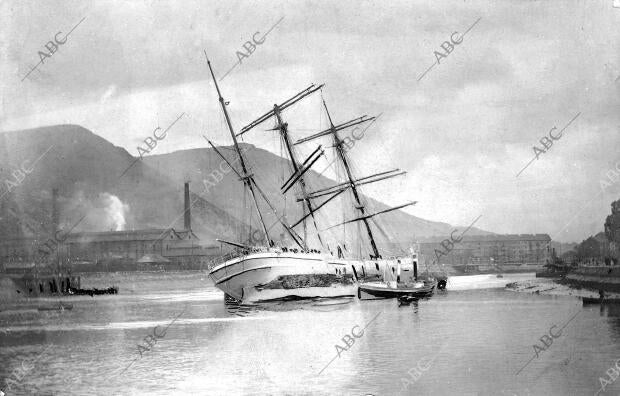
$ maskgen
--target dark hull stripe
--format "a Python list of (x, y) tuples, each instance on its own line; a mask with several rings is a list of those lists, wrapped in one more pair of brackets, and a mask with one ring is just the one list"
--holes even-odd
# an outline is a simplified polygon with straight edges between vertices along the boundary
[(392, 298), (402, 296), (422, 297), (433, 294), (433, 288), (425, 290), (420, 290), (412, 292), (412, 291), (407, 292), (401, 291), (397, 291), (381, 290), (360, 288), (360, 290), (366, 293), (376, 297), (381, 297)]
[(227, 276), (215, 282), (215, 285), (217, 285), (223, 282), (225, 282), (236, 276), (240, 275), (247, 272), (264, 269), (269, 269), (273, 267), (269, 266), (266, 266), (268, 267), (261, 267), (249, 269), (239, 272), (236, 273), (232, 275)]
[(218, 272), (223, 271), (224, 271), (229, 267), (239, 264), (243, 261), (250, 262), (248, 261), (257, 260), (262, 260), (278, 258), (285, 258), (297, 260), (310, 261), (324, 261), (320, 259), (302, 258), (287, 256), (268, 256), (266, 257), (257, 257), (255, 258), (243, 259), (233, 264), (226, 265), (223, 267), (219, 269), (214, 272), (211, 272), (210, 275), (215, 276)]

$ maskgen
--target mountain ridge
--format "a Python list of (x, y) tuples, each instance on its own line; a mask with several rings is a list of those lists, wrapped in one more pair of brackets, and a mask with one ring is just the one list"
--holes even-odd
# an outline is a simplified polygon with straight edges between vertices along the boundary
[[(7, 193), (0, 203), (0, 213), (3, 226), (0, 236), (25, 234), (24, 230), (7, 213), (9, 208), (18, 214), (33, 218), (43, 226), (51, 223), (51, 197), (53, 188), (58, 188), (61, 223), (70, 223), (70, 217), (81, 208), (87, 212), (86, 220), (75, 230), (82, 231), (106, 231), (111, 226), (101, 213), (109, 209), (112, 201), (125, 212), (125, 227), (134, 229), (175, 227), (182, 228), (183, 199), (183, 182), (190, 181), (192, 208), (192, 228), (206, 243), (218, 238), (240, 240), (258, 225), (256, 214), (243, 209), (249, 208), (249, 197), (245, 195), (243, 185), (211, 148), (196, 148), (146, 156), (140, 159), (89, 130), (78, 125), (66, 124), (0, 133), (0, 179), (8, 181), (17, 167), (25, 161), (29, 164), (45, 150), (52, 147), (19, 185), (10, 191), (3, 187), (0, 194)], [(278, 192), (284, 176), (288, 177), (289, 160), (247, 143), (241, 143), (259, 185), (289, 223), (296, 221), (302, 214), (293, 196), (283, 196)], [(446, 223), (425, 220), (399, 210), (382, 216), (381, 223), (385, 229), (375, 227), (378, 239), (410, 243), (417, 237), (436, 235), (447, 235), (456, 228)], [(319, 230), (354, 215), (351, 211), (347, 216), (339, 212), (340, 206), (325, 205), (325, 214)], [(310, 170), (306, 175), (309, 184), (321, 188), (337, 183)], [(210, 189), (205, 181), (219, 170), (229, 170)], [(380, 211), (388, 206), (367, 196), (363, 196), (369, 207)], [(278, 218), (267, 212), (266, 221), (270, 225)], [(472, 227), (469, 232), (473, 234), (492, 234)], [(222, 146), (220, 150), (226, 155), (230, 154), (231, 146)], [(277, 225), (272, 233), (283, 235), (283, 229)], [(349, 234), (343, 241), (357, 241), (360, 237), (353, 237)], [(134, 161), (136, 162), (123, 176), (119, 177)], [(302, 227), (297, 227), (297, 232), (302, 234)], [(277, 169), (286, 170), (278, 174)], [(120, 203), (110, 197), (117, 197)]]

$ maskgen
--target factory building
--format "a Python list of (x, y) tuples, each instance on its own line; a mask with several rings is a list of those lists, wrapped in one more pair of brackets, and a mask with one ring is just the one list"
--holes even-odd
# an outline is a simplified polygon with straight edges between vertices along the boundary
[[(450, 251), (446, 254), (446, 248), (441, 245), (446, 237), (433, 237), (423, 238), (418, 241), (421, 254), (429, 264), (439, 256), (439, 264), (445, 264), (464, 271), (466, 267), (471, 271), (496, 269), (500, 270), (531, 271), (541, 270), (546, 263), (551, 259), (551, 250), (549, 246), (551, 239), (548, 234), (517, 234), (500, 235), (464, 236), (460, 242), (455, 242)], [(455, 234), (455, 238), (459, 239), (459, 234)]]
[(137, 260), (147, 254), (156, 254), (166, 257), (170, 252), (179, 249), (180, 241), (188, 241), (182, 248), (199, 249), (198, 238), (191, 230), (176, 231), (173, 227), (166, 229), (152, 229), (104, 232), (85, 232), (71, 233), (64, 242), (60, 254), (77, 261), (91, 261), (112, 258), (125, 258)]
[[(204, 268), (210, 259), (220, 254), (220, 246), (202, 246), (198, 237), (191, 229), (191, 219), (189, 183), (185, 183), (184, 200), (184, 230), (178, 230), (173, 228), (96, 232), (74, 232), (62, 237), (62, 242), (44, 245), (49, 238), (34, 237), (6, 238), (0, 239), (0, 262), (5, 271), (14, 272), (24, 272), (43, 256), (40, 254), (51, 246), (53, 251), (49, 256), (62, 266), (68, 266), (75, 270), (97, 271), (143, 269), (193, 269)], [(58, 229), (58, 214), (56, 202), (57, 193), (54, 189), (53, 200), (53, 228)]]

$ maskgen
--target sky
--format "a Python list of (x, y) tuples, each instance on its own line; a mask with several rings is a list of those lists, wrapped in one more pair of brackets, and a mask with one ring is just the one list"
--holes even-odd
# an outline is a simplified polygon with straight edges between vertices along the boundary
[[(219, 144), (231, 144), (203, 53), (207, 51), (237, 130), (311, 84), (326, 84), (321, 91), (283, 114), (294, 137), (299, 139), (328, 126), (320, 98), (325, 99), (335, 124), (365, 115), (381, 115), (349, 152), (359, 176), (397, 167), (408, 172), (404, 177), (366, 187), (363, 192), (390, 205), (419, 201), (406, 212), (430, 220), (466, 226), (481, 215), (476, 227), (499, 233), (546, 233), (559, 242), (580, 241), (602, 230), (611, 202), (620, 198), (620, 8), (614, 8), (612, 0), (488, 2), (352, 1), (238, 2), (240, 1), (75, 1), (51, 2), (7, 1), (0, 3), (0, 132), (59, 124), (78, 124), (138, 156), (137, 147), (158, 127), (164, 129), (182, 115), (151, 155), (207, 146), (203, 134)], [(243, 140), (281, 155), (281, 149), (269, 122), (247, 134)], [(62, 39), (75, 26), (64, 43), (24, 78), (38, 62), (49, 40)], [(316, 145), (300, 145), (300, 154), (309, 154)], [(460, 44), (441, 46), (453, 36)], [(546, 148), (539, 142), (545, 135), (549, 141)], [(324, 174), (335, 176), (329, 167)]]

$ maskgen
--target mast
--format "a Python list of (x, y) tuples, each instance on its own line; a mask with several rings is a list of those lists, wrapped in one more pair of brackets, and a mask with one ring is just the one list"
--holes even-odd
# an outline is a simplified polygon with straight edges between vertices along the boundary
[[(282, 119), (280, 109), (278, 105), (274, 103), (274, 114), (276, 118), (281, 137), (285, 144), (293, 167), (293, 174), (297, 174), (300, 173), (300, 169), (297, 158), (292, 149), (292, 145), (288, 131), (288, 123), (284, 123)], [(305, 181), (303, 176), (299, 176), (299, 182), (302, 198), (305, 204), (304, 211), (304, 218), (305, 216), (305, 208), (306, 206), (312, 219), (315, 227), (320, 245), (323, 247), (323, 243), (317, 225), (313, 207), (307, 193)], [(306, 245), (307, 229), (306, 222), (303, 220), (304, 236), (304, 245)]]
[(233, 140), (234, 146), (242, 169), (241, 178), (245, 185), (249, 190), (251, 194), (263, 231), (265, 237), (270, 247), (273, 247), (273, 241), (270, 239), (266, 225), (262, 216), (254, 190), (253, 185), (255, 183), (252, 174), (248, 173), (244, 157), (239, 147), (236, 136), (233, 129), (224, 99), (221, 94), (220, 90), (208, 57), (205, 50), (205, 54), (210, 72), (218, 94), (220, 104), (224, 114), (230, 134)]
[(360, 199), (356, 186), (355, 181), (352, 175), (348, 161), (348, 160), (344, 151), (342, 142), (334, 125), (324, 99), (322, 100), (330, 123), (330, 127), (333, 137), (334, 143), (338, 156), (342, 163), (345, 169), (355, 201), (356, 207), (360, 212), (362, 216), (360, 220), (364, 223), (371, 245), (373, 252), (374, 258), (380, 258), (381, 256), (376, 245), (372, 231), (365, 212), (365, 208)]
[[(370, 117), (364, 116), (342, 123), (338, 125), (334, 125), (324, 100), (322, 100), (330, 122), (330, 127), (312, 135), (303, 138), (296, 141), (294, 145), (304, 143), (325, 136), (331, 135), (334, 142), (333, 147), (337, 150), (338, 159), (342, 162), (347, 174), (347, 181), (307, 193), (307, 199), (311, 200), (326, 196), (331, 195), (318, 206), (314, 209), (317, 211), (338, 195), (348, 189), (352, 189), (354, 198), (356, 202), (355, 206), (362, 214), (354, 219), (344, 221), (327, 229), (354, 222), (363, 221), (369, 237), (374, 256), (371, 253), (371, 258), (380, 258), (381, 256), (378, 251), (368, 220), (378, 215), (401, 209), (407, 206), (414, 205), (418, 202), (411, 202), (395, 207), (390, 208), (371, 214), (367, 214), (357, 189), (359, 186), (384, 180), (405, 174), (406, 172), (395, 169), (356, 179), (353, 176), (344, 147), (345, 143), (338, 135), (338, 131), (371, 121), (370, 125), (379, 117)], [(306, 162), (313, 158), (313, 152), (302, 166), (302, 172), (305, 172), (312, 164), (304, 168)], [(287, 181), (284, 186), (292, 184), (292, 182)], [(305, 217), (295, 223), (295, 225), (304, 220)], [(291, 178), (295, 178), (295, 173)], [(321, 146), (316, 151), (320, 150)]]
[[(323, 154), (322, 150), (319, 146), (302, 164), (298, 161), (297, 156), (293, 149), (293, 145), (288, 130), (288, 123), (284, 122), (282, 116), (283, 111), (306, 97), (322, 88), (323, 85), (316, 86), (312, 83), (310, 86), (287, 100), (279, 104), (274, 104), (273, 109), (264, 114), (246, 126), (242, 128), (237, 137), (242, 135), (273, 117), (275, 118), (276, 123), (276, 127), (270, 130), (277, 130), (285, 146), (293, 168), (293, 173), (281, 188), (283, 195), (298, 182), (302, 197), (296, 201), (303, 202), (303, 220), (311, 216), (316, 230), (318, 239), (321, 245), (324, 246), (314, 214), (316, 210), (308, 197), (307, 188), (303, 175)], [(305, 220), (303, 223), (304, 233), (303, 244), (306, 245), (307, 228)], [(308, 216), (306, 213), (306, 208), (308, 211)], [(297, 221), (296, 225), (301, 223)]]

